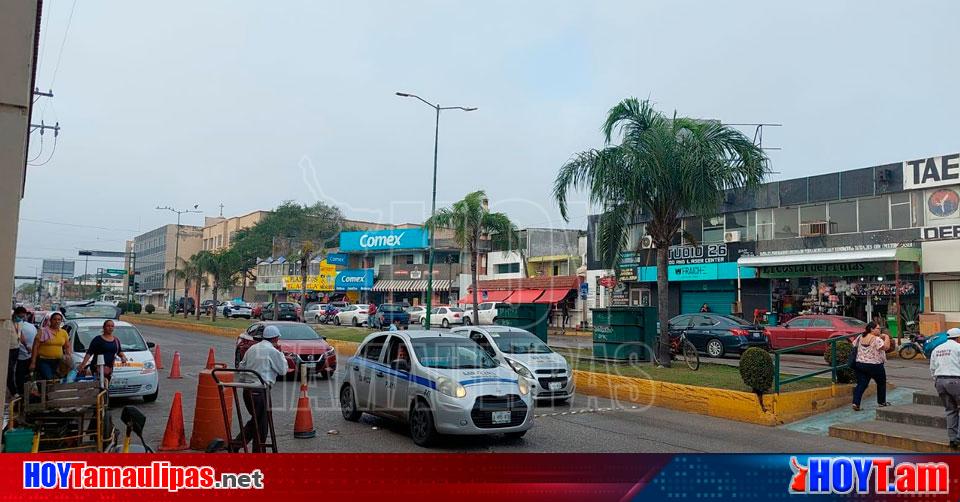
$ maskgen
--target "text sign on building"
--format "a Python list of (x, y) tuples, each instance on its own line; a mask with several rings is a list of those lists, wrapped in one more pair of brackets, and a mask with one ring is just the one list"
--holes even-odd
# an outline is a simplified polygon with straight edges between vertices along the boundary
[[(306, 287), (307, 291), (334, 291), (336, 271), (331, 274), (308, 275)], [(283, 288), (289, 291), (298, 291), (303, 290), (301, 276), (292, 275), (282, 276), (282, 284)]]
[(369, 290), (373, 287), (374, 279), (374, 273), (373, 269), (349, 269), (340, 271), (336, 276), (335, 283), (335, 287), (336, 291), (364, 291)]
[(903, 162), (903, 185), (905, 190), (960, 184), (960, 152), (955, 154), (912, 160)]
[(331, 253), (326, 256), (326, 262), (331, 265), (340, 266), (344, 266), (348, 265), (348, 255), (341, 253)]
[(960, 225), (941, 225), (943, 226), (928, 227), (922, 228), (922, 234), (923, 240), (935, 240), (956, 239), (960, 239)]
[(706, 244), (697, 246), (675, 246), (670, 248), (669, 264), (676, 265), (680, 265), (706, 263), (719, 263), (727, 261), (728, 253), (726, 244)]
[(341, 232), (340, 237), (340, 251), (357, 252), (384, 250), (423, 249), (428, 248), (428, 231), (421, 228), (410, 228), (406, 229), (396, 229), (373, 231)]

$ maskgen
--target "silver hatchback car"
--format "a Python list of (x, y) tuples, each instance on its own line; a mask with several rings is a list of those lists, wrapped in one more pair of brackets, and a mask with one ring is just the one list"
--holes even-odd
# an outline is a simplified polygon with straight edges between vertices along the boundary
[(408, 424), (412, 440), (420, 446), (430, 446), (441, 434), (462, 435), (479, 435), (503, 433), (510, 439), (519, 439), (533, 424), (534, 406), (528, 381), (489, 356), (474, 342), (465, 337), (438, 331), (409, 331), (373, 333), (365, 338), (355, 355), (339, 366), (337, 383), (342, 414), (346, 420), (357, 421), (364, 412), (400, 420)]

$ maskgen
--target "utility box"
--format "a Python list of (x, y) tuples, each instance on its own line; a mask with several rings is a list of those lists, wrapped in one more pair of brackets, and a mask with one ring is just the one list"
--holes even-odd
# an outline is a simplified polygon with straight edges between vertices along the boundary
[(548, 333), (549, 314), (550, 304), (525, 303), (519, 304), (502, 305), (497, 307), (497, 316), (495, 324), (523, 329), (532, 333), (545, 343), (547, 343)]
[(657, 336), (657, 309), (653, 307), (611, 307), (599, 309), (592, 309), (593, 333), (593, 353), (596, 358), (621, 360), (636, 359), (642, 361), (652, 361), (652, 352), (655, 348)]

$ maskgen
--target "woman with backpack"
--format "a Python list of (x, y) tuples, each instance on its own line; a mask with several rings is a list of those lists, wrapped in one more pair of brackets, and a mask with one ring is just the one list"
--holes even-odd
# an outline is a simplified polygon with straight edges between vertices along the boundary
[(126, 356), (122, 351), (122, 346), (120, 340), (114, 336), (114, 322), (111, 320), (107, 320), (103, 323), (102, 330), (102, 334), (92, 339), (88, 346), (86, 353), (80, 365), (81, 372), (86, 366), (92, 357), (94, 362), (90, 372), (96, 374), (96, 357), (103, 355), (103, 371), (108, 387), (116, 359), (119, 357), (122, 363), (128, 362)]
[(857, 337), (854, 343), (851, 359), (851, 367), (856, 375), (857, 383), (853, 393), (853, 402), (852, 407), (854, 411), (860, 411), (861, 399), (871, 379), (875, 381), (877, 386), (877, 401), (879, 406), (887, 406), (891, 405), (886, 400), (886, 378), (885, 369), (886, 353), (890, 348), (891, 341), (889, 336), (882, 333), (879, 325), (875, 322), (869, 322), (866, 326), (863, 334)]

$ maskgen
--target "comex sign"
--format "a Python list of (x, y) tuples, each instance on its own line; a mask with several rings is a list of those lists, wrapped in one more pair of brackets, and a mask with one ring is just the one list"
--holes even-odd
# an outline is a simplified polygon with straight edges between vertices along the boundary
[(340, 236), (340, 251), (362, 251), (409, 249), (423, 249), (428, 247), (428, 232), (421, 228), (402, 229), (358, 232), (343, 232)]

